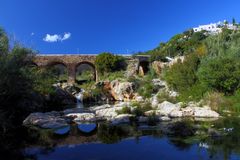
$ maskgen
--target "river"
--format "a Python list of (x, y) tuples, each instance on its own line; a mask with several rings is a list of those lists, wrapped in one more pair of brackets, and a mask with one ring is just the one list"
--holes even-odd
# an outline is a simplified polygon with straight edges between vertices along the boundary
[[(62, 128), (57, 130), (47, 131), (42, 131), (47, 133), (41, 143), (36, 144), (32, 144), (21, 150), (25, 156), (32, 157), (39, 160), (74, 160), (78, 159), (85, 160), (121, 160), (125, 159), (142, 160), (153, 160), (157, 159), (170, 160), (174, 159), (181, 160), (209, 160), (207, 159), (216, 160), (240, 160), (240, 133), (239, 118), (223, 118), (213, 122), (194, 122), (194, 126), (200, 126), (206, 129), (210, 126), (214, 126), (217, 131), (223, 131), (224, 134), (220, 136), (207, 136), (204, 134), (188, 136), (174, 135), (165, 134), (162, 127), (166, 125), (165, 123), (158, 123), (154, 125), (140, 124), (124, 124), (115, 126), (107, 123), (87, 124), (74, 124), (69, 127)], [(203, 131), (202, 129), (198, 129), (197, 132)], [(48, 143), (43, 143), (44, 140)]]

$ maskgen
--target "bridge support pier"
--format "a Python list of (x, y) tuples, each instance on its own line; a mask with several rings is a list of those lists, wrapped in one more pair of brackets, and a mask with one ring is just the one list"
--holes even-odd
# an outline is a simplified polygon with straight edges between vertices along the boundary
[(69, 66), (68, 64), (68, 83), (71, 83), (72, 84), (76, 82), (76, 76), (75, 65), (74, 64), (70, 64)]

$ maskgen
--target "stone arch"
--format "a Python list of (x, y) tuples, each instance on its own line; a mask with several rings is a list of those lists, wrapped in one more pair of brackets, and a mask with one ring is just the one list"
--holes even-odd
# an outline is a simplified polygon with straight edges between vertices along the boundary
[(48, 67), (52, 67), (52, 66), (60, 64), (65, 66), (67, 69), (67, 66), (63, 61), (59, 60), (54, 60), (56, 61), (52, 61), (46, 62), (48, 63), (44, 66)]
[(149, 61), (145, 60), (139, 62), (138, 73), (142, 76), (143, 76), (148, 72), (150, 68), (149, 69), (150, 65), (149, 67), (150, 64)]
[[(59, 80), (61, 81), (65, 81), (68, 80), (69, 74), (69, 69), (68, 65), (63, 62), (64, 61), (58, 60), (60, 61), (51, 61), (46, 64), (46, 68), (47, 68), (49, 69), (54, 67), (57, 66), (60, 70), (56, 72), (60, 72), (59, 73), (55, 73), (60, 75), (57, 75), (59, 76)], [(65, 73), (67, 77), (64, 76)], [(61, 76), (62, 73), (63, 76)]]
[[(80, 62), (75, 65), (75, 75), (77, 75), (78, 69), (81, 65), (86, 65), (90, 67), (93, 72), (93, 80), (95, 80), (96, 82), (97, 78), (96, 67), (95, 66), (92, 62), (84, 61)], [(89, 69), (88, 67), (87, 71)]]

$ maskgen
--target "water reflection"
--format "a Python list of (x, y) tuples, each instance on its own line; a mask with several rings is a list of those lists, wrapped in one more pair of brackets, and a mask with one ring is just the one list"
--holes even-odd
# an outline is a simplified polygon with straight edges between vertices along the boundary
[(95, 123), (89, 123), (87, 124), (78, 124), (77, 126), (79, 130), (79, 132), (83, 134), (84, 135), (92, 135), (97, 133), (97, 124)]
[[(240, 159), (240, 133), (239, 118), (234, 118), (232, 119), (227, 118), (212, 122), (191, 122), (191, 124), (182, 124), (172, 125), (169, 128), (169, 123), (160, 123), (155, 126), (150, 126), (142, 124), (136, 124), (134, 123), (130, 125), (126, 124), (117, 126), (106, 123), (76, 124), (67, 127), (52, 131), (48, 130), (34, 130), (34, 134), (41, 138), (41, 141), (36, 141), (27, 147), (24, 151), (25, 155), (33, 159), (35, 158), (40, 160), (45, 159), (55, 159), (59, 160), (64, 159), (117, 159), (183, 159), (211, 159), (215, 160), (222, 159), (232, 159), (230, 160)], [(224, 133), (218, 136), (212, 136), (209, 134), (211, 126), (214, 126), (215, 132)], [(195, 135), (176, 135), (183, 131), (190, 131), (195, 130)], [(170, 128), (175, 128), (177, 132), (166, 132)], [(225, 128), (235, 128), (227, 133)], [(184, 128), (181, 130), (181, 126), (184, 126)]]

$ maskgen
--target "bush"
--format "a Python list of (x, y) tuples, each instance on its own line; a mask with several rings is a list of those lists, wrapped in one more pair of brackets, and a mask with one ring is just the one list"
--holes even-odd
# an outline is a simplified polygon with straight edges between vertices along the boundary
[(143, 103), (145, 104), (137, 105), (133, 105), (133, 107), (135, 107), (132, 114), (134, 114), (136, 116), (143, 116), (146, 111), (152, 110), (151, 104), (149, 103)]
[(172, 88), (177, 90), (178, 91), (183, 91), (192, 86), (197, 82), (197, 77), (196, 73), (200, 62), (199, 57), (195, 54), (190, 54), (185, 58), (184, 62), (182, 62), (178, 61), (177, 63), (173, 64), (173, 66), (169, 68), (169, 69), (165, 74), (165, 78), (167, 82)]
[(177, 98), (178, 101), (186, 102), (193, 101), (198, 101), (202, 99), (204, 95), (209, 89), (208, 87), (199, 82), (195, 82), (197, 83), (195, 84), (189, 88), (186, 88), (186, 90), (182, 90), (180, 94)]
[(124, 68), (125, 66), (125, 59), (121, 56), (114, 55), (110, 53), (102, 53), (98, 55), (97, 55), (95, 63), (97, 71), (98, 71), (98, 73), (102, 74), (106, 73), (120, 70)]
[(131, 111), (130, 107), (126, 107), (126, 106), (121, 109), (123, 110), (118, 110), (117, 113), (120, 114), (131, 114)]
[(172, 103), (176, 103), (176, 98), (174, 97), (169, 96), (169, 93), (168, 93), (164, 91), (162, 92), (157, 95), (157, 100), (158, 98), (159, 103), (161, 103), (165, 101), (171, 102)]
[(150, 82), (144, 81), (142, 81), (140, 86), (137, 91), (139, 95), (144, 97), (145, 98), (149, 98), (153, 95), (151, 94), (157, 93), (158, 89)]
[(210, 93), (206, 93), (206, 95), (205, 95), (203, 100), (204, 102), (204, 104), (208, 105), (208, 106), (212, 108), (210, 109), (217, 111), (217, 112), (221, 112), (222, 110), (227, 109), (228, 111), (230, 103), (229, 102), (224, 96), (222, 93), (214, 92), (208, 92)]
[(239, 59), (233, 58), (224, 57), (221, 57), (217, 58), (213, 58), (201, 64), (201, 66), (199, 69), (198, 74), (199, 80), (205, 84), (210, 88), (219, 92), (222, 92), (226, 94), (232, 94), (239, 88), (240, 82), (240, 77), (239, 79), (240, 71), (240, 64)]

